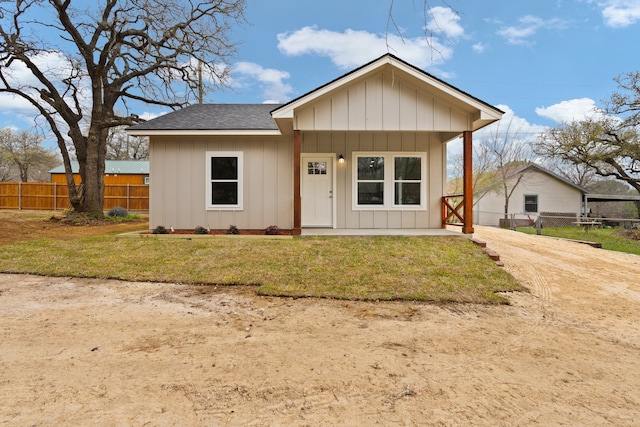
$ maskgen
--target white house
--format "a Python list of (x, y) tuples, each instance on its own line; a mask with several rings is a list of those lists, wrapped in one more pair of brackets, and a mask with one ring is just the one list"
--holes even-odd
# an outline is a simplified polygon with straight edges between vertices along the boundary
[[(161, 225), (188, 230), (199, 225), (219, 230), (234, 225), (241, 229), (263, 229), (273, 224), (299, 235), (304, 227), (322, 227), (346, 229), (427, 229), (443, 227), (443, 199), (446, 181), (446, 143), (460, 136), (464, 138), (466, 170), (470, 171), (472, 132), (500, 119), (504, 112), (389, 54), (387, 54), (284, 105), (246, 104), (222, 104), (194, 105), (129, 128), (129, 135), (150, 136), (150, 227)], [(463, 218), (463, 232), (471, 233), (473, 229), (469, 215)], [(468, 197), (461, 212), (471, 212), (472, 197)], [(464, 194), (472, 194), (469, 183)]]
[[(529, 163), (512, 170), (507, 177), (507, 188), (513, 191), (510, 197), (507, 215), (510, 220), (513, 216), (519, 224), (524, 224), (530, 219), (535, 221), (542, 212), (558, 214), (569, 217), (579, 217), (582, 211), (583, 197), (587, 190), (548, 170), (534, 163)], [(479, 225), (498, 226), (505, 215), (505, 204), (504, 187), (497, 184), (493, 190), (485, 194), (474, 204), (474, 222)]]

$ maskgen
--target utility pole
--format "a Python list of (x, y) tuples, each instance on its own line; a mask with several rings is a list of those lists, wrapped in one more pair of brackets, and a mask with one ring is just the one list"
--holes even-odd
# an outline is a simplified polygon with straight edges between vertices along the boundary
[(203, 100), (204, 94), (203, 86), (202, 67), (202, 63), (203, 62), (199, 61), (198, 66), (198, 102), (199, 104), (203, 104)]

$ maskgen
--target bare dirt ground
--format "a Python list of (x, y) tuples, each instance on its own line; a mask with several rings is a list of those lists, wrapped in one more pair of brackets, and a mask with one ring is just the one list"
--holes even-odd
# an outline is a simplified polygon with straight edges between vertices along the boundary
[(121, 233), (148, 228), (147, 215), (142, 215), (140, 220), (119, 223), (110, 221), (75, 222), (72, 218), (68, 218), (61, 212), (30, 211), (0, 210), (0, 244), (42, 238), (66, 239), (116, 233)]
[(147, 425), (314, 426), (318, 425), (543, 426), (631, 426), (640, 424), (640, 257), (594, 249), (586, 245), (480, 227), (475, 235), (501, 254), (506, 269), (527, 286), (532, 292), (510, 294), (511, 306), (445, 305), (404, 303), (343, 302), (330, 300), (261, 298), (254, 296), (252, 288), (207, 288), (182, 285), (8, 275), (0, 275), (0, 425)]

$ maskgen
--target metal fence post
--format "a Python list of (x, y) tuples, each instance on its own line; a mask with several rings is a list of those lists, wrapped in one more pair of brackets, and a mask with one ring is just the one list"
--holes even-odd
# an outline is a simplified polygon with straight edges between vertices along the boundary
[(536, 225), (536, 233), (537, 235), (541, 235), (542, 223), (542, 218), (543, 217), (539, 216), (538, 217), (536, 220), (535, 227)]

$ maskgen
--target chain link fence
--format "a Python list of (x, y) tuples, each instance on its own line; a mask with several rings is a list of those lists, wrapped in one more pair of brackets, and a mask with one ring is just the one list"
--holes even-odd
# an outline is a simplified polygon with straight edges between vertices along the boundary
[(640, 219), (619, 218), (581, 217), (574, 215), (563, 213), (543, 212), (538, 215), (524, 214), (509, 214), (506, 219), (502, 218), (499, 222), (499, 226), (521, 232), (578, 241), (590, 244), (595, 247), (600, 247), (604, 249), (640, 255)]

